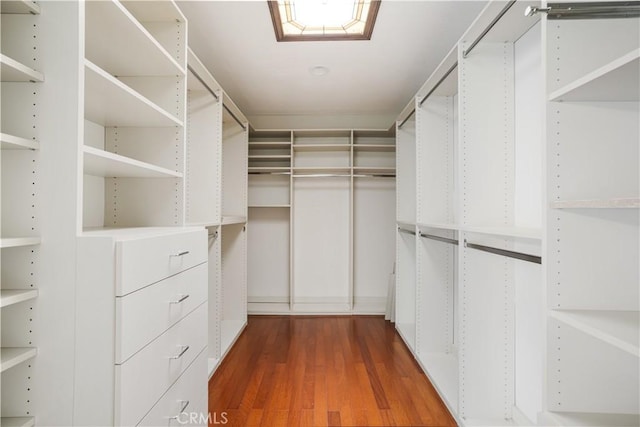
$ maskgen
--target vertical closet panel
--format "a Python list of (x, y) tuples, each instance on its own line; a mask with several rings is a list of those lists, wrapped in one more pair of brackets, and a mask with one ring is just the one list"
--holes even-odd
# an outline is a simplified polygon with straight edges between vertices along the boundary
[(387, 178), (355, 178), (354, 183), (354, 219), (353, 223), (354, 241), (354, 311), (362, 313), (384, 313), (388, 287), (389, 276), (393, 269), (395, 254), (393, 242), (394, 238), (395, 212), (394, 208), (395, 194), (395, 180)]
[(349, 295), (350, 291), (350, 179), (341, 177), (299, 177), (294, 180), (293, 189), (293, 250), (294, 310), (303, 311), (350, 311)]

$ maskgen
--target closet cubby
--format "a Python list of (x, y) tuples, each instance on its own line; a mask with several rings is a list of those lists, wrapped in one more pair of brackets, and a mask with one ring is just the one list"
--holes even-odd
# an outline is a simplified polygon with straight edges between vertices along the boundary
[[(174, 3), (170, 2), (162, 6), (162, 12), (149, 12), (132, 2), (88, 2), (85, 8), (84, 107), (83, 173), (84, 177), (84, 205), (83, 228), (182, 225), (185, 221), (183, 209), (185, 181), (184, 174), (186, 101), (186, 38), (182, 33), (186, 31), (186, 20)], [(160, 35), (162, 43), (155, 38)]]
[(354, 131), (353, 140), (353, 173), (356, 178), (366, 175), (378, 174), (382, 176), (386, 175), (391, 176), (395, 175), (395, 133), (393, 129), (386, 132), (358, 130)]
[[(639, 87), (640, 18), (634, 17), (623, 19), (552, 19), (546, 20), (547, 42), (547, 188), (548, 200), (546, 233), (548, 244), (547, 297), (548, 310), (547, 347), (547, 403), (551, 420), (569, 425), (634, 425), (640, 421), (639, 344), (639, 275), (637, 267), (639, 240), (638, 201), (640, 195), (638, 169), (639, 147)], [(587, 45), (588, 54), (579, 48)]]
[(293, 131), (293, 152), (292, 166), (294, 175), (307, 174), (320, 174), (324, 173), (343, 174), (348, 177), (351, 172), (351, 131)]
[(46, 79), (44, 62), (39, 52), (41, 48), (41, 9), (38, 3), (25, 1), (1, 2), (0, 96), (2, 113), (0, 125), (1, 225), (0, 229), (1, 271), (0, 287), (1, 345), (0, 351), (1, 415), (0, 424), (33, 426), (38, 414), (33, 389), (38, 376), (34, 367), (41, 342), (37, 337), (41, 330), (33, 324), (39, 315), (39, 294), (43, 284), (39, 273), (42, 268), (41, 252), (42, 230), (42, 174), (41, 142), (48, 139), (43, 127), (43, 86)]

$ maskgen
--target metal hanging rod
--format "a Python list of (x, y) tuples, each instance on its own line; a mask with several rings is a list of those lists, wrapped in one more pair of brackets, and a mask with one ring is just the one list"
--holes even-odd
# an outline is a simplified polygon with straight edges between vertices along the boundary
[(349, 177), (352, 175), (348, 174), (298, 174), (294, 175), (291, 175), (295, 178), (310, 178), (329, 177)]
[(398, 226), (398, 231), (404, 233), (410, 234), (415, 236), (416, 235), (415, 231), (409, 230), (399, 227)]
[(410, 114), (398, 125), (398, 128), (400, 128), (414, 115), (416, 110), (415, 111), (415, 107)]
[(458, 241), (457, 240), (443, 237), (425, 233), (419, 232), (419, 237), (421, 237), (434, 240), (439, 241), (446, 243), (452, 244), (457, 246), (458, 245)]
[(538, 256), (532, 255), (519, 252), (511, 251), (492, 247), (470, 243), (469, 244), (465, 238), (464, 242), (464, 246), (469, 248), (478, 250), (499, 255), (503, 256), (517, 259), (538, 264), (541, 264), (542, 257)]
[(394, 178), (397, 176), (394, 174), (354, 174), (353, 177), (356, 178)]
[(458, 65), (457, 60), (444, 75), (434, 86), (422, 99), (419, 103), (420, 108), (422, 105), (437, 89), (446, 79), (457, 67)]
[(527, 7), (525, 11), (525, 16), (532, 16), (538, 13), (547, 13), (550, 20), (565, 19), (594, 19), (617, 18), (633, 18), (640, 17), (640, 1), (619, 1), (617, 2), (595, 2), (587, 3), (583, 2), (569, 3), (549, 3), (547, 8), (543, 8), (532, 6)]
[[(221, 101), (219, 97), (191, 66), (187, 65), (188, 69), (194, 76), (217, 101)], [(246, 126), (242, 123), (234, 113), (223, 103), (223, 107), (241, 127), (245, 131), (247, 130)]]
[(516, 2), (516, 0), (511, 0), (500, 12), (483, 31), (469, 46), (466, 50), (463, 51), (462, 56), (464, 58), (468, 57), (467, 56), (475, 47), (491, 30), (509, 10)]

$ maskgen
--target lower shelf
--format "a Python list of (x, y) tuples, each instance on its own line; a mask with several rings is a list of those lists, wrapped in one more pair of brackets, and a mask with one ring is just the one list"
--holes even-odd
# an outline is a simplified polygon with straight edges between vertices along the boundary
[(29, 347), (24, 348), (20, 347), (9, 347), (7, 348), (0, 348), (0, 372), (3, 372), (19, 364), (36, 356), (37, 352), (37, 348)]
[(0, 425), (3, 427), (33, 427), (35, 424), (35, 417), (2, 417), (0, 420)]

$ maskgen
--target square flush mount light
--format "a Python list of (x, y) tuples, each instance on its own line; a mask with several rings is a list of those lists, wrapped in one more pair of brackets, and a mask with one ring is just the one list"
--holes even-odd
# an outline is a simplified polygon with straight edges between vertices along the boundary
[(381, 0), (269, 0), (268, 3), (277, 41), (322, 41), (345, 40), (370, 40), (379, 7)]

